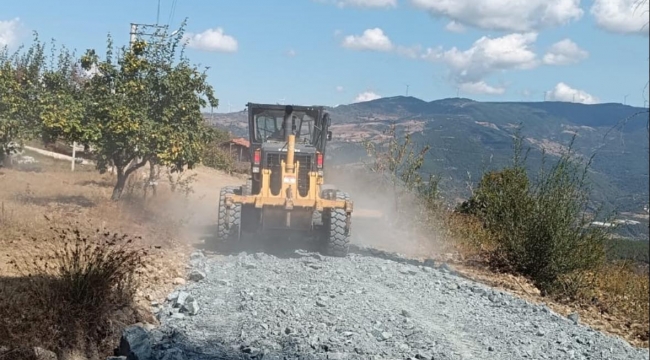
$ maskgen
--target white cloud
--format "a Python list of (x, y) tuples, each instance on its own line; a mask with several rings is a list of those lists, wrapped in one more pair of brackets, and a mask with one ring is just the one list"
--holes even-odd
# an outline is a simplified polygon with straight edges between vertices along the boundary
[(422, 50), (420, 45), (416, 45), (414, 46), (397, 46), (395, 50), (400, 55), (410, 58), (415, 59), (419, 57)]
[(451, 32), (460, 33), (465, 32), (466, 29), (465, 26), (460, 23), (456, 21), (450, 21), (445, 27), (446, 30)]
[(293, 49), (289, 49), (291, 50), (288, 50), (286, 54), (287, 54), (287, 56), (291, 57), (295, 57), (297, 54), (297, 52)]
[(639, 0), (595, 0), (590, 10), (595, 19), (598, 26), (607, 31), (624, 34), (639, 34), (647, 37), (649, 33), (648, 19), (649, 7), (649, 1)]
[(201, 33), (196, 34), (190, 33), (186, 34), (184, 38), (188, 41), (188, 47), (191, 48), (206, 51), (231, 52), (236, 52), (238, 49), (238, 41), (233, 37), (224, 33), (223, 29), (219, 27), (215, 29), (208, 29)]
[(371, 91), (367, 91), (362, 93), (358, 94), (354, 101), (355, 102), (364, 102), (374, 100), (381, 98), (381, 96)]
[(338, 92), (342, 92), (344, 91), (344, 87), (342, 86), (336, 86), (336, 91)]
[(19, 31), (20, 19), (18, 18), (11, 19), (13, 20), (0, 21), (0, 47), (8, 46), (10, 47), (16, 45), (19, 37)]
[(559, 82), (555, 87), (555, 88), (547, 92), (547, 100), (553, 101), (574, 102), (586, 104), (594, 104), (600, 102), (597, 98), (590, 94), (582, 90), (572, 88), (568, 85), (563, 82)]
[(565, 65), (577, 63), (585, 59), (589, 56), (588, 52), (582, 49), (575, 43), (571, 40), (567, 38), (553, 44), (543, 58), (543, 62), (548, 65)]
[(531, 50), (531, 46), (537, 39), (537, 33), (515, 33), (496, 38), (483, 37), (474, 42), (468, 50), (460, 50), (455, 47), (445, 51), (441, 47), (428, 49), (420, 56), (424, 59), (437, 62), (443, 62), (449, 67), (453, 81), (460, 86), (469, 90), (495, 94), (506, 90), (502, 88), (490, 87), (484, 82), (484, 78), (494, 72), (517, 69), (531, 69), (540, 64), (536, 54)]
[(506, 0), (491, 0), (487, 1), (467, 0), (411, 0), (412, 4), (427, 11), (435, 17), (445, 17), (461, 24), (491, 30), (525, 32), (562, 25), (580, 19), (584, 12), (580, 7), (580, 0), (522, 0), (518, 1)]
[(493, 87), (489, 85), (483, 81), (476, 82), (468, 82), (459, 84), (459, 88), (461, 92), (473, 94), (498, 95), (501, 95), (505, 93), (505, 88), (501, 87)]
[(384, 33), (382, 29), (378, 28), (374, 28), (370, 29), (366, 29), (361, 36), (349, 35), (343, 39), (342, 46), (350, 49), (359, 50), (386, 51), (389, 51), (393, 49), (393, 45), (391, 41)]

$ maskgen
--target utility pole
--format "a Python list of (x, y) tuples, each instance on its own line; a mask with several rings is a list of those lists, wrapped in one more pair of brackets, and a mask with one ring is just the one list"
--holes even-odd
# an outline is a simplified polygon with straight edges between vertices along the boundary
[(131, 48), (136, 40), (137, 32), (138, 28), (138, 24), (131, 23), (130, 38), (129, 47)]
[(406, 96), (408, 96), (409, 92), (409, 86), (411, 85), (406, 84)]
[(157, 33), (158, 30), (165, 30), (169, 27), (166, 25), (163, 26), (155, 24), (149, 24), (131, 23), (130, 38), (130, 47), (132, 46), (139, 36), (155, 36), (164, 37), (164, 34)]
[(630, 94), (628, 94), (624, 96), (624, 100), (623, 104), (626, 105), (626, 100), (629, 95)]
[[(139, 36), (153, 36), (164, 37), (165, 33), (161, 34), (156, 31), (161, 30), (167, 30), (168, 26), (162, 26), (158, 25), (158, 19), (156, 25), (148, 24), (130, 23), (130, 32), (129, 49), (131, 49)], [(139, 156), (135, 161), (139, 163), (142, 159)], [(138, 148), (136, 144), (136, 149)], [(153, 32), (150, 30), (153, 29)]]

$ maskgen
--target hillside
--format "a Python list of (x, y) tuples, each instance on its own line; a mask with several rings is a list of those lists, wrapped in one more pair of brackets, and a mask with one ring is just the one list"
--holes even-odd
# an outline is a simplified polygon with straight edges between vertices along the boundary
[[(444, 99), (427, 102), (413, 97), (399, 96), (329, 108), (333, 123), (334, 140), (330, 149), (330, 163), (347, 164), (361, 161), (366, 154), (360, 142), (366, 140), (381, 141), (381, 134), (391, 123), (395, 123), (400, 131), (412, 133), (416, 142), (433, 146), (422, 171), (441, 176), (445, 198), (453, 204), (469, 196), (468, 182), (475, 184), (483, 171), (502, 167), (510, 161), (512, 156), (512, 135), (519, 124), (527, 145), (530, 149), (528, 165), (536, 171), (541, 165), (542, 150), (553, 157), (568, 147), (575, 134), (574, 150), (585, 160), (594, 155), (590, 174), (596, 203), (605, 205), (605, 212), (617, 211), (617, 218), (641, 222), (625, 226), (620, 235), (641, 239), (648, 239), (648, 213), (644, 208), (648, 203), (648, 133), (646, 128), (648, 120), (646, 109), (611, 103), (590, 105), (560, 102), (479, 102), (462, 98)], [(238, 136), (246, 136), (246, 112), (227, 114), (214, 114), (211, 118), (214, 125), (226, 128)]]

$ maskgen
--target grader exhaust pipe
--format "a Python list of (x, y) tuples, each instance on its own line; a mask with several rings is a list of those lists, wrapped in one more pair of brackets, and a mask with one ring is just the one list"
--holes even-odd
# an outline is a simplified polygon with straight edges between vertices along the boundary
[[(295, 165), (294, 161), (295, 147), (295, 136), (294, 132), (296, 127), (293, 117), (293, 108), (291, 105), (287, 105), (285, 109), (285, 113), (283, 121), (283, 126), (285, 138), (287, 142), (287, 153), (285, 167), (285, 173), (292, 176), (282, 181), (290, 181), (290, 179), (295, 179)], [(294, 192), (292, 184), (290, 184), (287, 189), (287, 198), (292, 200)], [(286, 211), (286, 227), (291, 227), (291, 211)]]

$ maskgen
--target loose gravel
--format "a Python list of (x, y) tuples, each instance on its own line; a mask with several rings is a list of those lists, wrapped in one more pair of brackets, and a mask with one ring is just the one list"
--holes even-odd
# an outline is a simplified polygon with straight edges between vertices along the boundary
[(436, 267), (430, 262), (419, 265), (366, 254), (351, 254), (344, 258), (325, 257), (315, 253), (298, 251), (285, 256), (275, 256), (262, 253), (207, 257), (200, 252), (192, 254), (189, 281), (168, 297), (166, 302), (155, 307), (162, 326), (152, 331), (155, 359), (179, 360), (236, 359), (556, 359), (649, 359), (648, 350), (635, 348), (624, 341), (581, 325), (576, 317), (567, 318), (555, 313), (545, 306), (536, 305), (455, 275), (447, 267)]

